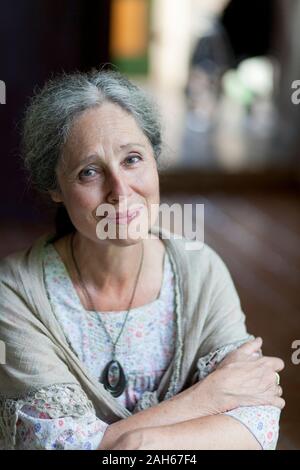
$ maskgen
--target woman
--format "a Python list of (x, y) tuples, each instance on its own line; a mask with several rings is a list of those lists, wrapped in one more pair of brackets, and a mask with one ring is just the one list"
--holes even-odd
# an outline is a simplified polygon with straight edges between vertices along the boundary
[(10, 255), (0, 261), (0, 337), (6, 346), (6, 364), (0, 367), (1, 399), (1, 436), (3, 448), (34, 449), (274, 449), (277, 443), (280, 411), (284, 406), (278, 373), (284, 366), (280, 358), (263, 357), (261, 353), (262, 340), (248, 335), (238, 296), (227, 268), (216, 252), (205, 244), (201, 250), (185, 250), (185, 238), (171, 238), (171, 234), (155, 225), (159, 200), (159, 160), (161, 149), (161, 132), (156, 112), (149, 98), (138, 88), (117, 72), (94, 71), (85, 74), (62, 75), (49, 82), (36, 94), (27, 111), (24, 124), (24, 159), (33, 185), (53, 200), (60, 210), (55, 232), (44, 234), (27, 249)]

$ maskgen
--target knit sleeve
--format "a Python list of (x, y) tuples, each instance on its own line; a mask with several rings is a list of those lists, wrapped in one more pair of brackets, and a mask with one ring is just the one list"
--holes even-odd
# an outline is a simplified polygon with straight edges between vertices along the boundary
[(17, 399), (1, 399), (0, 404), (0, 443), (2, 449), (31, 450), (35, 449), (94, 450), (98, 448), (108, 425), (97, 417), (92, 403), (80, 387), (73, 384), (60, 384), (43, 388)]

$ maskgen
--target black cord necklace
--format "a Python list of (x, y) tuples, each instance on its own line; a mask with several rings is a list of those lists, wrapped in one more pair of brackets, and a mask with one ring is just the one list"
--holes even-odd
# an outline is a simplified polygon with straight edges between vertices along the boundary
[[(112, 344), (112, 360), (108, 362), (102, 372), (100, 381), (109, 392), (115, 397), (120, 396), (125, 390), (127, 382), (123, 368), (116, 358), (116, 346), (125, 326), (132, 303), (143, 263), (144, 251), (144, 244), (142, 241), (142, 251), (141, 260), (133, 292), (123, 325), (116, 341), (113, 342), (99, 314), (98, 317), (108, 337)], [(73, 232), (71, 236), (71, 252), (72, 258), (78, 277), (81, 286), (89, 302), (92, 306), (93, 310), (97, 313), (92, 300), (82, 278), (74, 253), (74, 240), (75, 232)]]

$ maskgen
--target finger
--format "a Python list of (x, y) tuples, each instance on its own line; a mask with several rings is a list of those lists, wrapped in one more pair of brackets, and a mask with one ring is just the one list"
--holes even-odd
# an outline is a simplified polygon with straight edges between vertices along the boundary
[(283, 393), (282, 387), (281, 386), (277, 386), (276, 389), (276, 395), (279, 397), (281, 397)]
[(275, 397), (273, 401), (272, 400), (272, 405), (281, 409), (283, 409), (285, 406), (285, 400), (281, 397)]
[(278, 372), (283, 370), (285, 366), (284, 361), (281, 359), (276, 357), (266, 356), (265, 356), (260, 359), (261, 362), (265, 363), (275, 371)]
[(260, 348), (259, 350), (252, 353), (251, 356), (253, 359), (257, 359), (261, 357), (262, 357), (262, 351)]
[(259, 351), (262, 345), (262, 338), (258, 337), (253, 340), (251, 340), (247, 342), (238, 348), (239, 351), (245, 354), (250, 355)]

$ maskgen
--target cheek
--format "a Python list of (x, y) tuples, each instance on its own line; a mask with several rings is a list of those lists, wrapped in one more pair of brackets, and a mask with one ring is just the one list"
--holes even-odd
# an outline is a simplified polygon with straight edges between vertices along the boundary
[(86, 188), (84, 190), (80, 189), (74, 189), (68, 192), (68, 196), (65, 200), (65, 204), (69, 214), (72, 220), (80, 224), (81, 221), (94, 221), (93, 214), (96, 208), (99, 203), (99, 191), (96, 191), (91, 188), (90, 189)]
[(143, 193), (144, 196), (147, 201), (151, 203), (158, 203), (159, 201), (159, 179), (158, 174), (156, 168), (155, 168), (150, 171), (144, 173), (143, 177), (141, 179), (140, 185), (142, 189)]
[(150, 224), (156, 222), (159, 211), (160, 198), (159, 181), (159, 177), (156, 170), (151, 173), (149, 172), (145, 175), (142, 181), (143, 183), (143, 190), (142, 194), (145, 199), (148, 211), (148, 221)]

